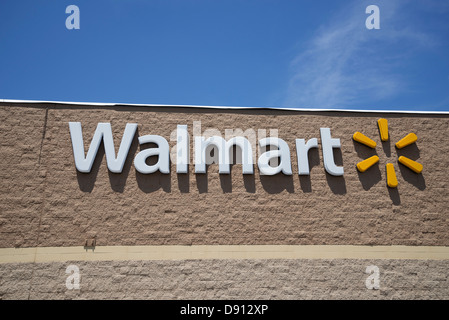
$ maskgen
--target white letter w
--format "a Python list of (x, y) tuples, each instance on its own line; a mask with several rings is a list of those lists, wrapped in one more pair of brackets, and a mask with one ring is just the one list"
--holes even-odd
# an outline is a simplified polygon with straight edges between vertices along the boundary
[(104, 141), (104, 145), (108, 169), (112, 172), (117, 173), (121, 173), (138, 125), (134, 123), (127, 124), (125, 129), (117, 156), (115, 154), (115, 150), (112, 132), (110, 123), (98, 123), (97, 127), (86, 156), (85, 155), (84, 145), (81, 124), (80, 122), (69, 122), (69, 125), (76, 168), (80, 172), (86, 173), (90, 172), (102, 140)]

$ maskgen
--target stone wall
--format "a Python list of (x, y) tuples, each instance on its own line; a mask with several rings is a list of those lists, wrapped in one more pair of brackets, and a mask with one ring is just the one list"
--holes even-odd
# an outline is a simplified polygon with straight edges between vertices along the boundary
[[(65, 263), (52, 263), (4, 264), (0, 265), (0, 298), (5, 299), (180, 299), (243, 299), (259, 299), (263, 300), (278, 299), (449, 299), (449, 286), (447, 274), (449, 267), (449, 261), (391, 260), (354, 260), (348, 259), (326, 260), (281, 260), (192, 260), (170, 261), (69, 261)], [(80, 290), (67, 290), (65, 269), (71, 264), (78, 265), (80, 273)], [(375, 265), (379, 267), (380, 290), (368, 290), (365, 285), (365, 281), (368, 276), (365, 272), (368, 265)]]
[[(82, 246), (86, 238), (96, 236), (98, 245), (280, 244), (429, 245), (449, 245), (448, 219), (449, 195), (448, 181), (449, 119), (448, 115), (421, 115), (321, 112), (303, 112), (267, 110), (225, 110), (176, 108), (68, 106), (62, 105), (6, 105), (0, 105), (1, 151), (0, 171), (2, 188), (0, 247)], [(193, 165), (189, 166), (190, 174), (176, 174), (175, 165), (171, 165), (171, 174), (140, 174), (134, 169), (133, 160), (140, 148), (135, 137), (122, 174), (108, 172), (102, 146), (90, 174), (76, 172), (68, 124), (69, 120), (82, 122), (86, 151), (98, 122), (111, 122), (117, 149), (126, 124), (132, 122), (139, 123), (138, 135), (157, 134), (169, 139), (177, 124), (187, 124), (192, 135), (193, 121), (201, 121), (202, 129), (217, 128), (223, 135), (226, 129), (279, 129), (278, 135), (290, 145), (293, 175), (261, 176), (257, 166), (254, 175), (242, 175), (241, 165), (233, 165), (231, 175), (218, 175), (218, 164), (209, 165), (207, 174), (195, 174)], [(324, 171), (321, 148), (310, 150), (311, 176), (299, 176), (296, 162), (295, 139), (317, 137), (320, 142), (319, 127), (330, 127), (333, 138), (340, 138), (342, 146), (335, 154), (337, 163), (344, 166), (344, 177), (331, 176)], [(425, 165), (422, 174), (417, 174), (397, 162), (398, 155), (405, 155)], [(382, 116), (389, 120), (390, 142), (381, 144), (376, 121)], [(386, 187), (385, 166), (388, 161), (394, 164), (399, 183), (396, 189)], [(355, 167), (356, 163), (373, 154), (380, 156), (379, 164), (361, 174)], [(360, 131), (377, 142), (375, 151), (352, 140), (352, 133)], [(410, 132), (417, 133), (418, 142), (398, 151), (393, 144)]]
[[(86, 240), (95, 237), (97, 246), (184, 245), (359, 245), (449, 246), (449, 190), (448, 186), (449, 164), (449, 115), (265, 110), (226, 110), (170, 107), (94, 106), (52, 104), (4, 103), (0, 104), (0, 189), (0, 248), (63, 247), (83, 246)], [(440, 299), (449, 297), (448, 260), (399, 260), (386, 254), (385, 259), (374, 260), (334, 259), (275, 259), (148, 261), (77, 261), (38, 263), (0, 263), (0, 299), (9, 299), (334, 299)], [(189, 166), (189, 174), (177, 174), (175, 165), (171, 163), (171, 174), (141, 174), (134, 169), (133, 158), (140, 150), (137, 135), (155, 134), (163, 136), (173, 146), (170, 135), (179, 123), (188, 125), (191, 141), (191, 160), (193, 156), (192, 130), (194, 121), (201, 121), (201, 130), (216, 128), (224, 135), (226, 129), (278, 129), (278, 134), (290, 147), (293, 175), (261, 176), (256, 165), (254, 175), (243, 175), (241, 165), (233, 165), (230, 175), (218, 174), (218, 164), (209, 165), (206, 174), (195, 174), (193, 165)], [(138, 131), (121, 174), (108, 172), (102, 146), (89, 174), (76, 172), (68, 121), (81, 122), (86, 150), (99, 122), (111, 122), (117, 152), (126, 123), (138, 123)], [(322, 127), (331, 128), (332, 137), (341, 139), (341, 150), (335, 150), (336, 164), (344, 166), (344, 177), (335, 177), (325, 172), (319, 135)], [(318, 138), (320, 147), (309, 152), (311, 176), (298, 176), (295, 138)], [(69, 290), (65, 287), (66, 267), (72, 263), (80, 266), (81, 290)], [(365, 267), (376, 264), (381, 270), (381, 290), (367, 290)], [(418, 175), (396, 161), (401, 154), (423, 164), (424, 171)], [(385, 166), (388, 162), (394, 164), (399, 184), (396, 189), (387, 188)], [(379, 164), (360, 174), (355, 167), (358, 162), (372, 155), (379, 155)], [(389, 120), (390, 141), (381, 143), (376, 122), (381, 117)], [(360, 131), (378, 143), (375, 151), (352, 140), (354, 131)], [(398, 151), (393, 144), (411, 131), (418, 135), (418, 142)]]

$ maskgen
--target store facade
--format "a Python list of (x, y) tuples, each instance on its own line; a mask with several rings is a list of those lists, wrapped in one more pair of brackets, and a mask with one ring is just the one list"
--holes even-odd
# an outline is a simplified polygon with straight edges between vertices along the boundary
[[(448, 274), (449, 262), (449, 113), (376, 112), (197, 107), (191, 106), (151, 106), (3, 101), (0, 105), (1, 123), (1, 175), (0, 270), (2, 281), (0, 297), (6, 299), (112, 298), (159, 299), (294, 299), (449, 298)], [(380, 285), (373, 290), (366, 282), (373, 273), (366, 269), (376, 265)]]

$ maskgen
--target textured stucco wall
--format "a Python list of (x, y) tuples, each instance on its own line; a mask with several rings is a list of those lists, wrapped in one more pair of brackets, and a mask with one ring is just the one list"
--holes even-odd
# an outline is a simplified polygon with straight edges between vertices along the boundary
[[(6, 264), (0, 265), (0, 298), (5, 299), (296, 299), (449, 299), (449, 286), (447, 273), (449, 261), (391, 260), (324, 260), (315, 260), (193, 260), (171, 261), (98, 261), (94, 262), (74, 261), (63, 263), (50, 263)], [(67, 290), (65, 269), (71, 264), (78, 265), (80, 273), (80, 290)], [(368, 276), (365, 272), (368, 265), (375, 265), (379, 267), (379, 290), (368, 290), (364, 284)]]
[[(378, 245), (449, 246), (449, 191), (447, 179), (449, 172), (449, 116), (329, 112), (302, 112), (267, 110), (224, 110), (181, 108), (111, 107), (41, 104), (22, 104), (0, 103), (0, 248), (82, 246), (87, 238), (96, 237), (98, 246), (175, 245)], [(335, 259), (312, 259), (136, 261), (77, 261), (38, 263), (0, 263), (0, 299), (7, 299), (141, 299), (434, 299), (449, 298), (448, 260), (398, 260), (386, 254), (386, 259), (374, 260)], [(111, 122), (117, 151), (126, 123), (139, 123), (138, 135), (157, 134), (169, 139), (177, 124), (188, 124), (191, 137), (191, 160), (193, 156), (192, 130), (194, 121), (201, 121), (202, 131), (213, 128), (224, 134), (226, 129), (278, 129), (278, 135), (290, 145), (293, 175), (261, 176), (256, 165), (254, 175), (243, 176), (240, 165), (233, 166), (231, 175), (219, 175), (217, 164), (209, 166), (207, 174), (195, 174), (191, 164), (189, 174), (176, 174), (175, 164), (171, 164), (171, 174), (140, 174), (134, 168), (133, 159), (140, 149), (136, 134), (122, 174), (109, 173), (102, 147), (89, 175), (75, 170), (68, 121), (82, 122), (86, 150), (99, 122)], [(295, 138), (320, 138), (320, 127), (330, 127), (333, 138), (340, 138), (342, 146), (335, 154), (338, 164), (344, 166), (344, 177), (332, 177), (324, 171), (321, 147), (310, 151), (311, 176), (298, 177)], [(81, 290), (69, 291), (65, 286), (65, 268), (71, 263), (79, 265), (81, 273)], [(381, 290), (367, 290), (365, 268), (371, 264), (377, 265), (381, 272)], [(396, 161), (401, 154), (424, 164), (423, 174), (416, 174)], [(352, 133), (360, 131), (379, 143), (375, 151), (352, 141)], [(394, 163), (399, 185), (396, 190), (386, 187), (385, 166), (388, 162)], [(355, 169), (356, 163), (375, 154), (380, 157), (379, 164), (361, 174)], [(390, 142), (381, 143), (376, 122), (381, 116), (389, 120)], [(399, 151), (393, 144), (410, 132), (417, 133), (418, 142)]]
[[(80, 246), (87, 237), (97, 236), (97, 245), (222, 244), (290, 244), (449, 245), (448, 219), (449, 195), (447, 178), (449, 173), (449, 116), (384, 114), (299, 112), (256, 110), (238, 111), (160, 108), (115, 107), (110, 108), (51, 105), (4, 105), (0, 107), (1, 156), (0, 160), (1, 190), (0, 247)], [(117, 148), (127, 122), (139, 123), (138, 135), (157, 134), (169, 139), (177, 124), (187, 124), (192, 135), (193, 121), (201, 121), (202, 129), (217, 128), (223, 135), (226, 129), (279, 129), (279, 136), (290, 145), (293, 175), (260, 176), (257, 166), (254, 175), (242, 175), (240, 165), (233, 166), (231, 175), (218, 175), (218, 165), (209, 166), (207, 174), (195, 174), (191, 165), (189, 174), (177, 174), (172, 163), (169, 175), (158, 173), (143, 175), (134, 170), (133, 160), (140, 148), (135, 138), (122, 175), (108, 172), (102, 147), (90, 174), (79, 173), (75, 170), (68, 121), (81, 121), (87, 149), (98, 122), (111, 122)], [(335, 177), (325, 173), (321, 148), (310, 151), (311, 177), (298, 177), (294, 138), (320, 138), (319, 127), (330, 127), (333, 138), (341, 138), (341, 152), (336, 152), (337, 162), (344, 165), (344, 177)], [(418, 175), (397, 162), (398, 155), (405, 155), (424, 164), (423, 173)], [(391, 143), (380, 143), (376, 120), (385, 116), (389, 121)], [(397, 190), (386, 187), (385, 165), (388, 161), (394, 163), (399, 183)], [(375, 151), (352, 141), (352, 133), (359, 130), (379, 143)], [(357, 162), (375, 153), (381, 158), (379, 164), (360, 174), (355, 167)], [(417, 133), (418, 142), (401, 150), (395, 150), (394, 143), (410, 132)]]

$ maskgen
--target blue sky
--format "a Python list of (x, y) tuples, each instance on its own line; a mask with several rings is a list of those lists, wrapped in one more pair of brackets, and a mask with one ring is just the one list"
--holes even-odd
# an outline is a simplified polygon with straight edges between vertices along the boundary
[[(449, 1), (441, 0), (338, 1), (332, 0), (301, 1), (265, 0), (121, 0), (95, 1), (1, 0), (0, 8), (0, 99), (46, 100), (159, 104), (236, 106), (254, 107), (379, 109), (449, 111)], [(365, 8), (372, 3), (380, 8), (380, 30), (367, 30)], [(67, 5), (76, 4), (80, 10), (80, 30), (68, 30), (65, 25)]]

